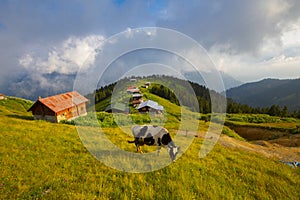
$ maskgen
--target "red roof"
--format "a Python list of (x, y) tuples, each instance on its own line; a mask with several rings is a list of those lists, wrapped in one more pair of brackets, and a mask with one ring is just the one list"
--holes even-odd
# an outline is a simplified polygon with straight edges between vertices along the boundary
[(88, 101), (85, 97), (81, 95), (77, 92), (75, 91), (71, 91), (73, 92), (68, 92), (66, 93), (48, 97), (44, 98), (40, 98), (36, 101), (38, 102), (39, 101), (40, 102), (55, 112), (59, 112), (77, 105), (79, 105)]
[(137, 86), (133, 85), (131, 87), (130, 85), (127, 89), (127, 90), (138, 89)]

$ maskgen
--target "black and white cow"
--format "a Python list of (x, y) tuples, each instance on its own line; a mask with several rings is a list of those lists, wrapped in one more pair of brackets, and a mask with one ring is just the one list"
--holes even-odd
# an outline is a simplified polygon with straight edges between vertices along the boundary
[(130, 143), (135, 143), (135, 144), (137, 148), (137, 152), (142, 152), (140, 148), (142, 146), (145, 144), (149, 146), (153, 146), (156, 145), (158, 150), (158, 155), (159, 155), (161, 147), (166, 147), (172, 160), (174, 162), (179, 151), (180, 147), (176, 147), (174, 142), (173, 142), (169, 133), (166, 129), (160, 126), (144, 125), (142, 126), (136, 126), (132, 127), (132, 132), (134, 137), (134, 141), (127, 141)]

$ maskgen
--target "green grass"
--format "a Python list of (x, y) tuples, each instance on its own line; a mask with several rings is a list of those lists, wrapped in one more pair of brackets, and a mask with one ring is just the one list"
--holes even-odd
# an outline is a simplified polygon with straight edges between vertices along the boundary
[(254, 124), (282, 124), (286, 123), (295, 124), (299, 124), (300, 126), (300, 120), (295, 118), (283, 117), (271, 116), (267, 114), (227, 114), (226, 116), (226, 120), (229, 121), (234, 122), (238, 122)]
[[(111, 98), (107, 98), (105, 99), (100, 102), (96, 104), (95, 105), (93, 109), (95, 110), (93, 111), (104, 111), (108, 105), (109, 106), (111, 103)], [(93, 108), (91, 107), (87, 110), (91, 110)]]
[(222, 134), (224, 134), (230, 137), (234, 138), (238, 140), (244, 141), (246, 140), (239, 135), (233, 130), (226, 126), (224, 126), (222, 132)]
[(31, 101), (18, 98), (12, 97), (7, 97), (7, 99), (5, 100), (0, 100), (0, 113), (5, 114), (17, 114), (21, 115), (30, 116), (30, 113), (27, 113), (27, 111), (33, 104), (33, 102)]
[(243, 126), (255, 128), (262, 128), (277, 131), (283, 131), (298, 132), (298, 130), (300, 126), (300, 120), (295, 118), (286, 118), (274, 116), (272, 116), (265, 114), (227, 114), (226, 117), (225, 125), (232, 126)]
[[(196, 137), (189, 149), (174, 163), (160, 170), (142, 174), (138, 173), (134, 174), (118, 171), (106, 166), (93, 157), (82, 144), (74, 125), (54, 124), (42, 121), (35, 121), (30, 119), (30, 114), (25, 112), (25, 105), (12, 100), (8, 105), (0, 104), (0, 124), (1, 128), (0, 141), (0, 199), (274, 199), (300, 199), (300, 173), (298, 169), (294, 169), (276, 160), (266, 158), (260, 155), (237, 149), (227, 148), (217, 144), (211, 153), (203, 159), (199, 159), (198, 154), (203, 141)], [(130, 151), (135, 152), (134, 144), (128, 144), (126, 140), (132, 138), (117, 128), (102, 128), (108, 137), (121, 148)], [(155, 147), (144, 147), (145, 152), (155, 150)], [(88, 129), (98, 129), (94, 127), (84, 127)], [(24, 110), (14, 109), (18, 106)]]

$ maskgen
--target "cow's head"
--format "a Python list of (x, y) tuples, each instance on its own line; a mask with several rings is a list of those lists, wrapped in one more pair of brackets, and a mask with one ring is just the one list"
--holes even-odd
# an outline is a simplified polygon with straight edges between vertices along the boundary
[(172, 146), (173, 147), (169, 147), (168, 150), (171, 160), (174, 162), (176, 159), (177, 154), (179, 153), (180, 147)]

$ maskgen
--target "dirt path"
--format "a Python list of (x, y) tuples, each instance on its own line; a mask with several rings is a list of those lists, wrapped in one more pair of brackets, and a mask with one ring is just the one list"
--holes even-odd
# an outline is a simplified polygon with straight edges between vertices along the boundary
[(233, 138), (229, 137), (225, 135), (222, 135), (219, 140), (219, 143), (223, 145), (224, 146), (232, 148), (238, 148), (254, 152), (259, 153), (269, 158), (276, 158), (280, 160), (287, 161), (300, 161), (300, 147), (287, 147), (274, 143), (270, 143), (262, 140), (253, 142), (251, 143), (237, 140)]
[[(273, 158), (285, 161), (291, 161), (289, 162), (296, 161), (300, 162), (300, 147), (287, 147), (274, 143), (267, 142), (262, 140), (250, 142), (242, 141), (233, 138), (226, 135), (221, 135), (218, 140), (218, 143), (226, 147), (231, 148), (237, 148), (252, 152), (258, 153), (263, 155), (269, 158)], [(198, 133), (194, 135), (200, 138), (204, 138), (205, 136), (205, 132), (198, 132)], [(216, 134), (211, 133), (209, 138), (213, 139), (218, 137), (218, 135)]]

